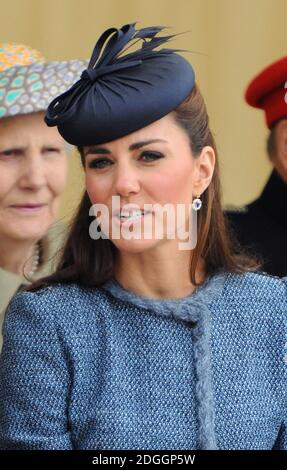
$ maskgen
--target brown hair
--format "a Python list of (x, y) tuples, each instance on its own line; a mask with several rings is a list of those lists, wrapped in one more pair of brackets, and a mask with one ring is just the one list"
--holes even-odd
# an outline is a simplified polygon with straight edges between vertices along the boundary
[[(192, 153), (196, 159), (204, 146), (211, 146), (216, 152), (216, 162), (213, 176), (210, 184), (201, 196), (202, 206), (198, 218), (198, 243), (193, 252), (190, 271), (192, 284), (197, 285), (195, 277), (196, 269), (200, 258), (204, 259), (206, 275), (208, 275), (220, 270), (235, 272), (241, 272), (258, 269), (259, 265), (256, 261), (241, 253), (239, 245), (230, 235), (220, 202), (221, 195), (217, 154), (215, 143), (209, 127), (209, 121), (204, 102), (199, 90), (196, 85), (188, 98), (173, 111), (174, 119), (186, 132), (189, 137)], [(110, 240), (101, 238), (94, 240), (89, 235), (90, 218), (89, 211), (91, 204), (86, 191), (71, 224), (70, 232), (63, 250), (62, 255), (56, 270), (53, 274), (34, 282), (27, 290), (36, 290), (41, 287), (60, 282), (66, 283), (75, 282), (87, 286), (99, 286), (113, 276), (117, 249)], [(84, 167), (83, 149), (79, 148), (82, 162)]]

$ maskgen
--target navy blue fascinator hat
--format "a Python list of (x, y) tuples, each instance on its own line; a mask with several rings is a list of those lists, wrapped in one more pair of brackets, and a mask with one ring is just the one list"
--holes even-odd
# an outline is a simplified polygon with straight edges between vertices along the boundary
[[(45, 121), (48, 126), (57, 126), (60, 133), (68, 143), (79, 146), (100, 144), (117, 139), (146, 126), (163, 117), (174, 109), (187, 98), (194, 86), (195, 78), (193, 69), (189, 62), (177, 53), (175, 49), (163, 48), (157, 51), (155, 48), (165, 43), (176, 35), (156, 37), (165, 27), (149, 27), (137, 30), (134, 23), (125, 25), (119, 30), (112, 28), (108, 29), (101, 35), (96, 44), (87, 69), (83, 71), (81, 77), (70, 89), (53, 100), (46, 111)], [(126, 50), (137, 41), (142, 41), (141, 49), (125, 54)]]

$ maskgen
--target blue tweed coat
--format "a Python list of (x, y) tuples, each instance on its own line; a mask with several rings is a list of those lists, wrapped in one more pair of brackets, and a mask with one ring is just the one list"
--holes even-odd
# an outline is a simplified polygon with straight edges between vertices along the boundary
[(235, 274), (218, 273), (209, 277), (195, 293), (182, 299), (172, 300), (157, 300), (143, 298), (125, 290), (113, 279), (99, 288), (88, 288), (73, 284), (59, 284), (33, 293), (25, 292), (17, 294), (10, 304), (4, 325), (4, 345), (0, 362), (0, 449), (283, 449), (287, 449), (286, 417), (287, 403), (287, 280), (256, 273)]

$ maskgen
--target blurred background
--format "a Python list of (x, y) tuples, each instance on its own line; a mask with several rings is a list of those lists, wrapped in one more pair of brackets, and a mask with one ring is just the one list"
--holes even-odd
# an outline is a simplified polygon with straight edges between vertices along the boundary
[[(243, 95), (248, 82), (265, 66), (286, 54), (287, 0), (104, 0), (1, 0), (1, 18), (0, 41), (27, 44), (41, 51), (49, 61), (79, 58), (89, 58), (99, 34), (108, 27), (120, 27), (126, 23), (138, 21), (138, 28), (153, 25), (164, 25), (170, 27), (171, 33), (187, 32), (173, 40), (170, 47), (186, 49), (192, 52), (182, 54), (192, 63), (196, 73), (197, 81), (205, 99), (219, 153), (223, 201), (225, 205), (243, 205), (258, 196), (269, 175), (271, 169), (265, 149), (267, 130), (264, 120), (263, 112), (249, 107), (244, 101)], [(71, 157), (69, 181), (62, 203), (61, 217), (69, 220), (80, 199), (83, 189), (83, 173), (75, 150)]]

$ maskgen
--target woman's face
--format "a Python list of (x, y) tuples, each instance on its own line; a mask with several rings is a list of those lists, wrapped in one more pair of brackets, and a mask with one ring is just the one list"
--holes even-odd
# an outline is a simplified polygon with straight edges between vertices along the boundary
[[(130, 252), (140, 252), (150, 249), (167, 242), (168, 234), (175, 232), (171, 226), (171, 219), (163, 218), (161, 240), (155, 234), (155, 223), (158, 219), (158, 211), (148, 211), (140, 218), (140, 214), (125, 212), (122, 219), (113, 213), (112, 196), (120, 196), (120, 208), (128, 204), (133, 204), (143, 210), (146, 204), (161, 207), (169, 204), (176, 209), (180, 205), (184, 205), (186, 210), (184, 218), (184, 225), (189, 219), (189, 208), (194, 196), (202, 194), (210, 182), (214, 168), (215, 158), (213, 149), (205, 146), (200, 156), (193, 158), (188, 137), (185, 131), (175, 122), (172, 113), (163, 118), (133, 133), (108, 143), (83, 148), (85, 166), (86, 188), (92, 204), (104, 204), (109, 210), (109, 237), (118, 249)], [(116, 226), (136, 233), (140, 231), (140, 238), (127, 239), (122, 235), (116, 238), (111, 235), (111, 228)], [(153, 224), (148, 237), (147, 232), (144, 228), (144, 219)], [(100, 216), (101, 228), (106, 227), (106, 217)], [(179, 217), (175, 216), (175, 224), (179, 225)]]
[(56, 128), (48, 128), (43, 119), (44, 113), (38, 112), (30, 114), (5, 118), (0, 120), (0, 238), (9, 237), (18, 240), (39, 239), (45, 234), (57, 215), (59, 207), (60, 196), (65, 186), (67, 171), (67, 159), (64, 142)]

